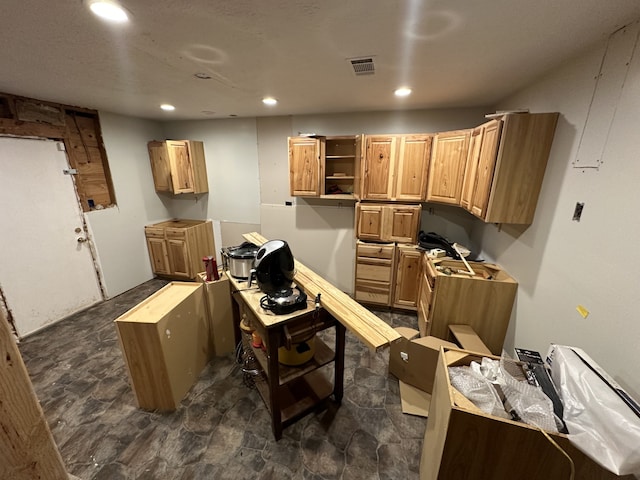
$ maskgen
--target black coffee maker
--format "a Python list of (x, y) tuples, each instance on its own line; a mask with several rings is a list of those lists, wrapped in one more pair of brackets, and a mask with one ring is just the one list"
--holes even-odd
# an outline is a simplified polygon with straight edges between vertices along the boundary
[(282, 240), (271, 240), (262, 245), (259, 249), (254, 260), (251, 279), (255, 278), (260, 290), (266, 294), (261, 300), (261, 307), (276, 314), (287, 314), (307, 307), (307, 295), (293, 282), (295, 271), (295, 264), (293, 255), (287, 242)]

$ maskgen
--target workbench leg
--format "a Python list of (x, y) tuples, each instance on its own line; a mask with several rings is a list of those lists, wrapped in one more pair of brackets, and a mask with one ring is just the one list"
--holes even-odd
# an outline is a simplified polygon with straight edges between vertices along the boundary
[(334, 398), (337, 404), (340, 405), (343, 396), (344, 380), (344, 366), (345, 344), (345, 335), (346, 329), (344, 325), (338, 321), (336, 321), (336, 337), (335, 360)]
[(279, 372), (278, 349), (278, 341), (279, 337), (274, 328), (268, 331), (267, 347), (268, 345), (268, 372), (269, 392), (272, 421), (272, 429), (276, 441), (282, 437), (282, 429), (281, 412), (279, 390)]

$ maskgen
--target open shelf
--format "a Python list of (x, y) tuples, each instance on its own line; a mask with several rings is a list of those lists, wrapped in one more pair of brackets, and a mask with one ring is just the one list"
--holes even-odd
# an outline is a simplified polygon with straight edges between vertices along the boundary
[[(284, 385), (317, 369), (333, 361), (335, 357), (334, 351), (316, 335), (315, 340), (315, 348), (314, 357), (307, 362), (299, 366), (287, 366), (279, 363), (279, 385)], [(266, 354), (262, 349), (251, 346), (258, 361), (264, 372), (268, 372), (268, 362)]]
[[(359, 143), (356, 136), (342, 136), (338, 137), (326, 137), (325, 144), (325, 174), (321, 198), (340, 199), (354, 198), (355, 184), (358, 180), (357, 177), (359, 165), (357, 152)], [(330, 193), (333, 191), (337, 191), (337, 193)]]

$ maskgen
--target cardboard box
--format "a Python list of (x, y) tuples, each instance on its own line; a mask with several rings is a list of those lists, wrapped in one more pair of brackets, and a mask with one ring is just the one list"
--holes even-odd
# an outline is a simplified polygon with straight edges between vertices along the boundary
[(220, 279), (215, 281), (206, 281), (206, 274), (203, 272), (198, 274), (197, 278), (204, 286), (205, 291), (204, 296), (207, 315), (210, 327), (210, 340), (212, 344), (212, 349), (215, 356), (223, 356), (235, 351), (236, 345), (236, 336), (233, 322), (232, 303), (230, 291), (230, 283), (228, 278), (224, 272), (220, 273)]
[(437, 361), (441, 346), (456, 347), (453, 343), (430, 336), (424, 337), (419, 337), (419, 331), (411, 328), (399, 327), (395, 329), (403, 337), (390, 345), (389, 372), (400, 380), (425, 392), (431, 393)]
[(147, 410), (174, 411), (184, 396), (195, 382), (212, 355), (209, 339), (209, 328), (203, 295), (204, 285), (193, 282), (172, 282), (167, 285), (119, 317), (114, 321), (130, 379), (139, 407)]
[(476, 333), (470, 325), (453, 324), (449, 326), (449, 333), (450, 331), (449, 339), (459, 345), (465, 350), (492, 356), (492, 353)]
[[(464, 350), (443, 348), (438, 360), (429, 416), (424, 437), (420, 469), (420, 480), (447, 480), (453, 478), (463, 478), (467, 480), (512, 479), (542, 480), (571, 478), (571, 465), (565, 454), (570, 456), (574, 465), (576, 479), (604, 480), (624, 478), (631, 480), (633, 476), (619, 477), (601, 467), (572, 444), (566, 435), (555, 433), (547, 433), (563, 451), (558, 448), (537, 428), (523, 423), (497, 417), (484, 413), (450, 384), (448, 366), (469, 365), (471, 361), (481, 362), (481, 356)], [(500, 357), (491, 356), (494, 360)]]

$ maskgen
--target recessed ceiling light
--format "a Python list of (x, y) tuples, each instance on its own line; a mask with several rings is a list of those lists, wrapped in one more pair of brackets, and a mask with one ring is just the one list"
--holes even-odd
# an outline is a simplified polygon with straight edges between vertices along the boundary
[(402, 87), (395, 90), (394, 94), (399, 97), (404, 97), (409, 95), (413, 92), (412, 91), (410, 88), (406, 87)]
[(174, 111), (175, 109), (176, 108), (172, 105), (168, 104), (163, 104), (159, 107), (163, 110), (166, 111)]
[(114, 2), (102, 0), (98, 0), (90, 2), (89, 6), (92, 12), (103, 19), (117, 23), (123, 23), (128, 21), (128, 16), (125, 10), (121, 6)]
[(275, 98), (271, 97), (266, 97), (264, 98), (263, 98), (262, 102), (266, 105), (272, 106), (277, 104), (278, 102)]

